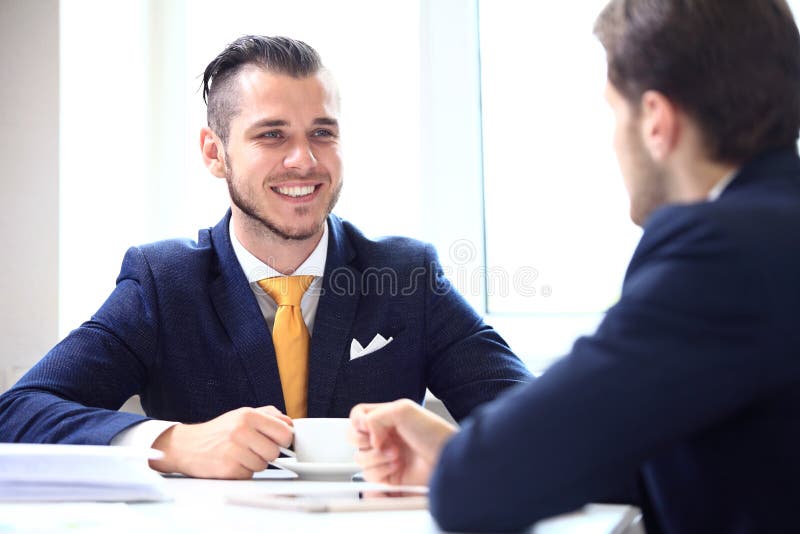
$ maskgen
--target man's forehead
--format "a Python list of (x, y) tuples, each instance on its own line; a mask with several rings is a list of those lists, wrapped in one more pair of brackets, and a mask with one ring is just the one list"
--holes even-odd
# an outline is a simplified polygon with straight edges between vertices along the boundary
[(322, 69), (308, 76), (297, 77), (284, 73), (272, 71), (254, 64), (250, 64), (243, 67), (236, 77), (236, 83), (240, 91), (263, 96), (269, 96), (274, 91), (276, 97), (280, 97), (282, 92), (289, 93), (297, 93), (298, 86), (303, 86), (302, 94), (307, 96), (318, 92), (322, 100), (335, 102), (338, 107), (339, 99), (338, 88), (333, 77), (327, 69)]
[(238, 81), (237, 112), (232, 118), (231, 127), (233, 131), (249, 131), (267, 128), (283, 128), (328, 126), (338, 128), (339, 111), (338, 96), (329, 90), (322, 77), (315, 75), (303, 78), (298, 78), (270, 72), (263, 69), (251, 69), (246, 73), (241, 73)]
[(315, 124), (325, 120), (337, 121), (339, 114), (339, 103), (338, 94), (330, 78), (319, 73), (303, 78), (297, 78), (287, 75), (268, 71), (262, 68), (248, 67), (247, 71), (240, 72), (236, 81), (237, 89), (238, 111), (233, 118), (234, 123), (239, 122), (240, 126), (249, 129), (258, 123), (273, 121), (282, 121), (282, 126), (296, 126), (298, 121), (304, 124), (311, 122)]

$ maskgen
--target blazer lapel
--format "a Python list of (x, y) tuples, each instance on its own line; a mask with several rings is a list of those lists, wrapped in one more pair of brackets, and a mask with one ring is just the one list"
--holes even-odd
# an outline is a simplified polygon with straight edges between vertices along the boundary
[(285, 413), (285, 408), (272, 338), (255, 297), (236, 257), (230, 241), (229, 228), (230, 210), (223, 220), (212, 229), (211, 234), (212, 245), (219, 261), (219, 271), (210, 284), (210, 295), (216, 311), (234, 346), (248, 375), (252, 388), (252, 394), (258, 406), (272, 405)]
[(326, 417), (330, 413), (332, 397), (338, 373), (345, 360), (350, 343), (353, 324), (359, 300), (361, 277), (361, 273), (350, 264), (355, 255), (339, 219), (334, 216), (329, 216), (329, 241), (322, 290), (314, 323), (314, 327), (310, 347), (309, 364), (308, 417)]

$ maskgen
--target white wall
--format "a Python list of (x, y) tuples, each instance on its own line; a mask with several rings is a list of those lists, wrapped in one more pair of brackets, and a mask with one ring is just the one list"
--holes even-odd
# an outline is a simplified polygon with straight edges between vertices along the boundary
[(2, 167), (0, 178), (0, 241), (3, 250), (0, 270), (0, 392), (12, 384), (19, 371), (31, 366), (57, 341), (58, 273), (58, 128), (59, 35), (58, 0), (0, 0), (0, 64), (3, 74), (0, 90), (0, 160)]
[[(159, 192), (171, 193), (174, 179), (169, 174), (182, 175), (182, 133), (181, 114), (177, 115), (177, 129), (173, 120), (162, 122), (163, 106), (169, 106), (176, 89), (160, 92), (163, 71), (170, 67), (161, 48), (172, 49), (151, 36), (158, 32), (160, 18), (150, 16), (160, 3), (166, 10), (176, 2), (82, 0), (62, 0), (60, 7), (60, 94), (61, 110), (59, 257), (59, 336), (63, 336), (90, 318), (112, 291), (127, 247), (173, 236), (162, 235), (160, 228), (170, 217), (171, 210), (160, 202)], [(174, 154), (180, 169), (165, 163), (164, 153)]]

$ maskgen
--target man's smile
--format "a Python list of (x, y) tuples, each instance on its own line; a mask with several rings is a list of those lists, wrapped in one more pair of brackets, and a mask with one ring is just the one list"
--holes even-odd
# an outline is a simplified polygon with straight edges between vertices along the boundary
[(305, 201), (313, 199), (323, 184), (306, 184), (304, 185), (283, 185), (270, 187), (271, 190), (283, 198), (288, 200)]

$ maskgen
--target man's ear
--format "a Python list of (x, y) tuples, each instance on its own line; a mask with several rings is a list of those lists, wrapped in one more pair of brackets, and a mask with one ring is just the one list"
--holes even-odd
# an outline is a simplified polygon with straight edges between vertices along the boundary
[(222, 142), (216, 134), (209, 127), (202, 127), (200, 134), (200, 139), (201, 151), (204, 162), (210, 173), (219, 178), (226, 178), (226, 169), (225, 152)]
[(640, 123), (643, 142), (650, 155), (655, 161), (662, 162), (671, 154), (679, 141), (680, 131), (680, 123), (678, 119), (678, 111), (674, 103), (661, 93), (653, 90), (644, 92), (641, 98), (640, 107)]

